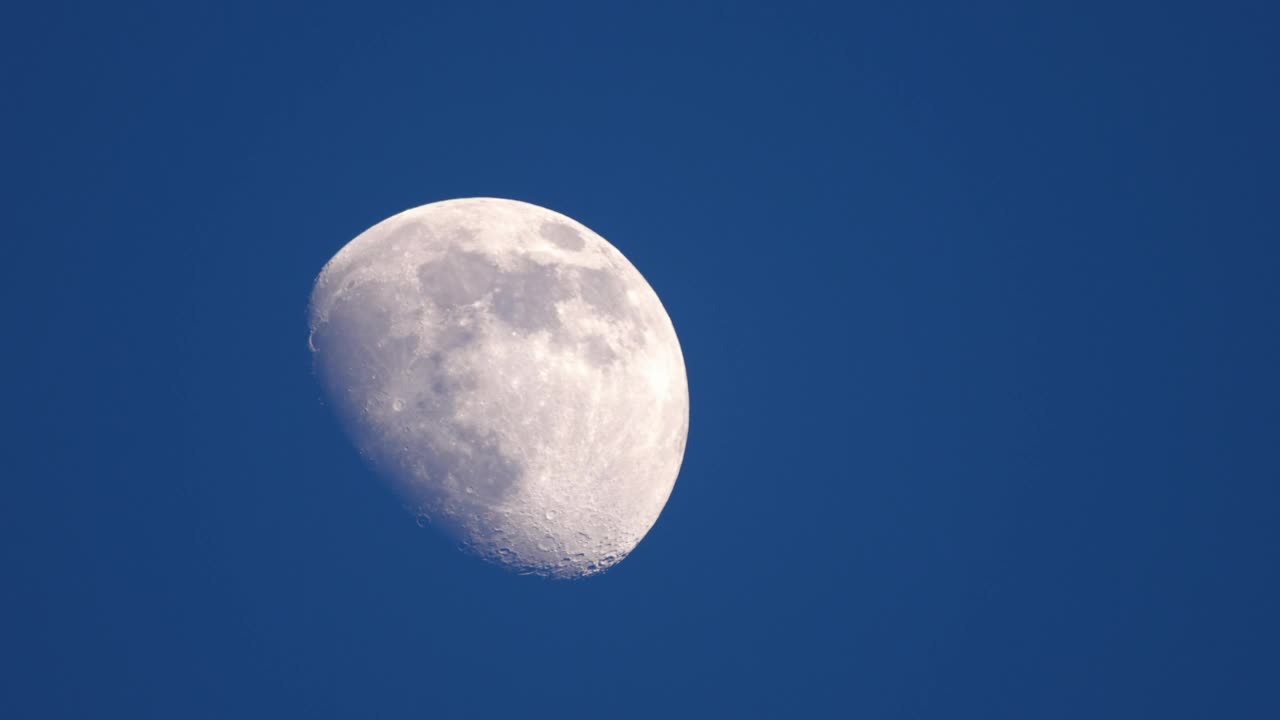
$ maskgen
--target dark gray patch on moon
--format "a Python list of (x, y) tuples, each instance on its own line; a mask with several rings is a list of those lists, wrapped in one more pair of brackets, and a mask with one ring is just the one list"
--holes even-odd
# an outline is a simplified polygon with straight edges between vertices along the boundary
[(449, 417), (454, 416), (454, 399), (458, 393), (474, 386), (474, 381), (467, 377), (452, 373), (446, 368), (441, 354), (434, 352), (428, 356), (416, 358), (404, 373), (404, 382), (401, 386), (405, 388), (405, 396), (402, 402), (412, 409), (430, 411), (432, 418)]
[(428, 488), (440, 488), (429, 492), (432, 496), (451, 487), (455, 492), (444, 492), (443, 496), (457, 498), (462, 506), (453, 510), (468, 513), (481, 511), (504, 499), (519, 483), (524, 473), (521, 462), (502, 451), (500, 444), (494, 436), (467, 427), (453, 426), (449, 432), (426, 434), (427, 447), (419, 456), (418, 468), (426, 481), (416, 492), (421, 493)]
[(431, 341), (431, 346), (434, 351), (430, 357), (440, 360), (442, 351), (448, 351), (467, 346), (478, 336), (472, 328), (456, 324), (448, 324), (441, 327)]
[(585, 242), (577, 230), (566, 224), (557, 222), (542, 223), (539, 233), (547, 240), (564, 249), (574, 251), (582, 250), (585, 246)]
[(617, 355), (602, 335), (591, 335), (583, 341), (582, 355), (592, 364), (599, 367), (603, 367), (611, 364), (616, 361)]
[(493, 296), (493, 308), (496, 315), (512, 327), (530, 332), (555, 329), (560, 323), (555, 303), (570, 296), (568, 290), (561, 281), (554, 266), (535, 263), (529, 263), (522, 269), (501, 274)]
[(622, 317), (626, 311), (626, 300), (625, 289), (620, 279), (611, 271), (604, 269), (584, 269), (577, 270), (579, 288), (584, 301), (601, 311), (614, 317)]
[(418, 268), (418, 276), (423, 294), (444, 311), (466, 306), (491, 296), (494, 314), (511, 327), (527, 332), (556, 329), (560, 323), (555, 303), (569, 297), (571, 293), (554, 266), (541, 264), (522, 259), (515, 270), (504, 271), (489, 257), (483, 254), (450, 248), (442, 258), (425, 263)]
[(438, 501), (449, 497), (474, 498), (474, 502), (464, 502), (465, 507), (455, 508), (460, 512), (474, 512), (502, 499), (517, 486), (523, 474), (523, 464), (504, 452), (492, 433), (483, 433), (458, 421), (456, 408), (458, 397), (476, 388), (476, 380), (470, 373), (450, 367), (446, 360), (448, 352), (471, 343), (475, 336), (469, 329), (452, 327), (437, 335), (432, 344), (434, 351), (424, 357), (417, 357), (405, 373), (409, 416), (426, 420), (422, 427), (401, 429), (426, 444), (411, 462), (413, 475), (424, 481), (408, 490), (421, 498), (425, 493)]
[(421, 265), (417, 271), (423, 293), (442, 309), (449, 309), (469, 304), (481, 299), (491, 291), (501, 270), (490, 258), (482, 254), (450, 248), (444, 257)]

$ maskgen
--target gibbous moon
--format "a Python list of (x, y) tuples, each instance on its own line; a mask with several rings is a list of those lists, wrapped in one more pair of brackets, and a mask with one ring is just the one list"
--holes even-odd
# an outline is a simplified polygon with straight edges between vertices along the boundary
[(352, 441), (380, 475), (385, 477), (410, 509), (475, 554), (518, 572), (566, 579), (598, 573), (623, 560), (652, 527), (670, 495), (682, 461), (688, 428), (688, 390), (682, 354), (672, 323), (654, 290), (619, 251), (584, 225), (556, 212), (513, 200), (474, 198), (431, 203), (390, 217), (353, 239), (326, 264), (315, 283), (310, 304), (310, 344), (317, 374)]

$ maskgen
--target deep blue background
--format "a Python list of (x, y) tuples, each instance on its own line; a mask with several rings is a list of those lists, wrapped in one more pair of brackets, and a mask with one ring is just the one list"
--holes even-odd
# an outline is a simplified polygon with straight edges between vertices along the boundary
[[(147, 2), (9, 5), (0, 19), (5, 419), (0, 507), (0, 715), (6, 718), (781, 717), (918, 718), (1280, 718), (1280, 380), (1280, 93), (1275, 3), (776, 3), (392, 4)], [(341, 435), (309, 370), (305, 308), (313, 276), (342, 244), (385, 216), (425, 202), (476, 194), (524, 199), (572, 215), (606, 236), (640, 268), (668, 306), (685, 350), (693, 404), (688, 456), (667, 510), (634, 555), (608, 575), (572, 584), (512, 576), (462, 555), (403, 513)]]

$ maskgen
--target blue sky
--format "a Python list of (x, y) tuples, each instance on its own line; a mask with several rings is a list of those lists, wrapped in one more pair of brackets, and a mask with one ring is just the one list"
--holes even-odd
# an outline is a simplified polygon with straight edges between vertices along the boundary
[[(17, 718), (440, 717), (1275, 718), (1280, 635), (1280, 533), (1277, 529), (1280, 332), (1278, 13), (1270, 3), (455, 3), (141, 3), (18, 4), (0, 24), (3, 150), (6, 437), (3, 453), (0, 715)], [(337, 248), (383, 217), (429, 201), (477, 195), (517, 198), (567, 213), (607, 237), (645, 274), (672, 315), (688, 364), (692, 417), (685, 467), (660, 522), (625, 563), (599, 578), (568, 584), (512, 576), (460, 554), (407, 517), (342, 436), (310, 371), (305, 310), (312, 279)]]

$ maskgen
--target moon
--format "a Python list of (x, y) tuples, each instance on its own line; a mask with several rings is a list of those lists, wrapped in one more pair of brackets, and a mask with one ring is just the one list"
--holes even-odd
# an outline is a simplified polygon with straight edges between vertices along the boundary
[(571, 218), (535, 205), (507, 199), (469, 198), (432, 203), (389, 217), (352, 240), (326, 264), (314, 285), (310, 303), (310, 346), (317, 376), (349, 437), (377, 473), (388, 481), (409, 510), (476, 555), (518, 573), (575, 579), (602, 572), (625, 558), (653, 526), (671, 494), (685, 451), (690, 402), (683, 358), (674, 327), (658, 296), (634, 266), (605, 239)]

